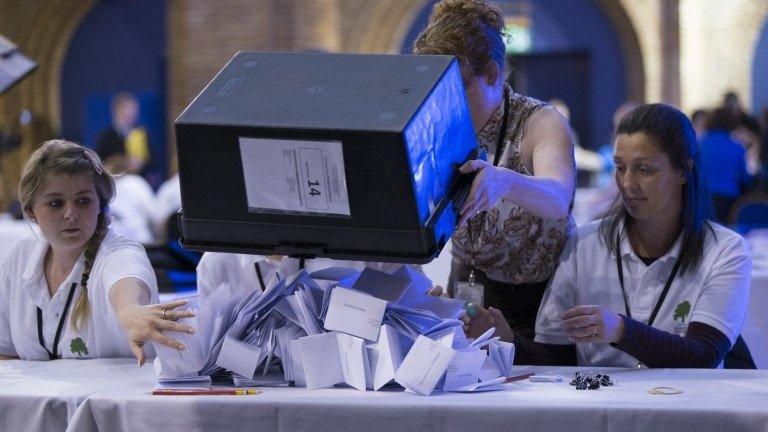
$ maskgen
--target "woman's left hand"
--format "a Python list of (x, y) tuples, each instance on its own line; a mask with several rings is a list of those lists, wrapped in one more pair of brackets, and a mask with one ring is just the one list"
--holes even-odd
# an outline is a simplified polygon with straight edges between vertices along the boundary
[(191, 317), (195, 315), (193, 311), (178, 311), (174, 309), (186, 304), (187, 300), (178, 300), (172, 302), (147, 305), (135, 305), (120, 309), (118, 319), (122, 328), (128, 339), (130, 348), (138, 360), (139, 365), (143, 365), (145, 357), (142, 347), (148, 342), (152, 341), (181, 351), (187, 348), (184, 345), (163, 333), (165, 331), (181, 332), (195, 334), (195, 328), (177, 323), (179, 319)]
[(624, 336), (625, 329), (623, 320), (619, 315), (608, 310), (603, 307), (595, 305), (582, 305), (570, 309), (563, 313), (562, 317), (563, 321), (563, 333), (569, 336), (571, 341), (578, 343), (616, 343), (621, 341)]
[(467, 174), (473, 172), (477, 172), (474, 179), (469, 193), (460, 211), (459, 227), (463, 227), (471, 217), (482, 211), (489, 209), (501, 199), (509, 190), (508, 178), (504, 175), (507, 168), (497, 167), (486, 161), (478, 159), (468, 161), (459, 168), (460, 173)]

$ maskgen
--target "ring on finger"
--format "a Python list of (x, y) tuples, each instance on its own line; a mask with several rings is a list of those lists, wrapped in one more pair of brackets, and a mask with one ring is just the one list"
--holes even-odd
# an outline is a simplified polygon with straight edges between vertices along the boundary
[(594, 324), (592, 325), (593, 331), (592, 337), (593, 335), (593, 337), (597, 336), (596, 327), (596, 325)]
[(166, 313), (166, 309), (164, 307), (162, 310), (162, 317), (163, 319), (167, 319)]

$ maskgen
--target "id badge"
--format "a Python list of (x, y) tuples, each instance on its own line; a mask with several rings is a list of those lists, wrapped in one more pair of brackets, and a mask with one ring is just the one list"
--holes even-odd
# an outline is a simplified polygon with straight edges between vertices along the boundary
[(467, 304), (471, 304), (475, 306), (483, 307), (484, 303), (484, 285), (476, 282), (464, 282), (456, 281), (454, 284), (454, 298), (462, 300)]

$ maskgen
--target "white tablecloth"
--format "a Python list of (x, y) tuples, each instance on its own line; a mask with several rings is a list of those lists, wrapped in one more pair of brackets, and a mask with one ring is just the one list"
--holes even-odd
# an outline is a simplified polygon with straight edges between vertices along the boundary
[[(608, 370), (618, 385), (594, 391), (578, 391), (566, 383), (534, 383), (523, 381), (508, 384), (504, 391), (475, 394), (446, 394), (424, 397), (398, 391), (364, 392), (343, 388), (310, 391), (302, 388), (263, 388), (263, 394), (255, 396), (150, 396), (154, 381), (151, 367), (137, 368), (132, 359), (24, 363), (19, 361), (0, 363), (0, 411), (3, 417), (3, 430), (60, 430), (68, 417), (70, 431), (161, 430), (166, 432), (196, 430), (338, 431), (342, 430), (383, 431), (481, 431), (504, 430), (539, 431), (592, 431), (599, 430), (636, 431), (768, 431), (768, 371), (702, 370)], [(516, 372), (554, 373), (569, 377), (576, 368), (517, 367)], [(671, 396), (651, 395), (646, 390), (658, 386), (669, 386), (683, 390), (683, 394)]]
[(7, 361), (0, 361), (0, 431), (64, 431), (79, 405), (91, 394), (113, 387), (119, 387), (133, 381), (137, 376), (146, 377), (152, 373), (150, 366), (140, 370), (133, 359), (103, 359), (85, 361), (67, 360), (36, 362), (15, 360)]
[(747, 315), (742, 333), (758, 368), (768, 369), (768, 230), (754, 230), (746, 235), (750, 243), (753, 261), (750, 297)]

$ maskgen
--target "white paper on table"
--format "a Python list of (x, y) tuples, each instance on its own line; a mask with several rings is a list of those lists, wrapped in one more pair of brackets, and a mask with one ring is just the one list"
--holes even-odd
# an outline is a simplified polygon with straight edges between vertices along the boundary
[(312, 322), (311, 314), (306, 314), (307, 308), (297, 294), (289, 295), (285, 299), (291, 307), (299, 322), (298, 323), (308, 335), (323, 333), (317, 324)]
[(339, 353), (339, 360), (345, 383), (360, 391), (364, 391), (368, 388), (372, 388), (371, 373), (367, 349), (363, 339), (353, 336), (341, 333), (336, 333)]
[[(425, 295), (433, 287), (432, 281), (424, 274), (416, 270), (409, 265), (403, 265), (390, 274), (393, 276), (401, 278), (409, 281), (413, 290), (409, 290), (407, 294), (418, 293)], [(404, 298), (401, 298), (401, 302), (404, 304)]]
[(313, 272), (308, 275), (314, 279), (335, 281), (339, 281), (347, 278), (359, 275), (360, 271), (353, 268), (343, 267), (330, 267), (318, 270)]
[(496, 363), (490, 356), (486, 356), (482, 367), (479, 373), (478, 378), (481, 382), (497, 378), (501, 376), (506, 376), (498, 367)]
[(288, 298), (286, 297), (276, 304), (274, 310), (278, 312), (284, 316), (289, 320), (300, 326), (303, 326), (301, 321), (296, 314), (288, 300)]
[(502, 376), (498, 378), (480, 382), (456, 389), (455, 391), (460, 392), (478, 392), (491, 391), (504, 390), (503, 384), (507, 378)]
[(464, 332), (462, 328), (458, 326), (452, 326), (438, 332), (427, 335), (426, 336), (441, 343), (446, 346), (455, 349), (462, 349), (468, 347), (469, 345)]
[(291, 372), (291, 379), (296, 386), (303, 387), (307, 386), (305, 374), (304, 372), (303, 361), (300, 343), (298, 339), (289, 340), (289, 352)]
[(332, 292), (324, 325), (327, 330), (334, 330), (376, 342), (386, 307), (386, 301), (352, 290), (335, 286)]
[(450, 362), (457, 352), (439, 342), (420, 335), (396, 372), (395, 380), (401, 385), (422, 395), (430, 395), (446, 371)]
[(248, 344), (235, 339), (230, 336), (226, 336), (217, 360), (216, 365), (247, 378), (253, 378), (258, 365), (265, 356), (262, 347)]
[(358, 291), (385, 301), (398, 302), (403, 295), (411, 288), (411, 282), (407, 279), (395, 276), (369, 268), (365, 268), (355, 282), (353, 288)]
[(300, 338), (298, 342), (301, 353), (301, 365), (302, 363), (306, 382), (306, 387), (310, 389), (327, 388), (344, 382), (344, 376), (340, 361), (338, 340), (336, 333), (331, 332), (315, 335), (311, 335)]
[(401, 303), (409, 307), (431, 311), (441, 318), (446, 319), (458, 319), (465, 311), (465, 302), (461, 300), (447, 298), (437, 297), (426, 294), (422, 294), (418, 296), (414, 295), (405, 299)]
[(499, 340), (499, 337), (492, 337), (495, 331), (495, 327), (492, 327), (484, 333), (469, 344), (470, 347), (481, 348), (494, 342)]
[(304, 329), (308, 335), (313, 335), (323, 333), (323, 331), (318, 322), (318, 318), (315, 313), (310, 304), (313, 300), (308, 297), (312, 295), (305, 291), (297, 290), (293, 297), (296, 299), (295, 303), (298, 307), (297, 315), (302, 316), (301, 320), (307, 325)]
[(378, 390), (388, 383), (394, 380), (396, 372), (403, 360), (402, 337), (395, 329), (385, 324), (381, 326), (379, 337), (377, 343), (369, 346), (370, 367), (373, 378), (373, 389)]
[(503, 376), (510, 376), (515, 353), (515, 344), (501, 341), (495, 341), (489, 345), (489, 357), (493, 359)]
[(198, 377), (193, 377), (174, 379), (159, 379), (156, 384), (155, 389), (202, 389), (207, 390), (211, 388), (211, 376), (196, 376)]
[(470, 349), (469, 351), (458, 351), (449, 364), (447, 369), (443, 386), (443, 391), (453, 391), (465, 386), (473, 384), (478, 382), (479, 373), (487, 356), (484, 350), (474, 349)]
[(283, 373), (285, 381), (292, 381), (293, 377), (291, 365), (290, 352), (289, 348), (290, 340), (288, 336), (288, 332), (291, 327), (287, 322), (286, 325), (275, 330), (275, 334), (277, 349), (277, 354), (281, 361)]
[[(170, 332), (171, 336), (186, 346), (186, 350), (178, 350), (158, 343), (152, 342), (160, 365), (161, 375), (167, 378), (177, 378), (187, 376), (191, 374), (197, 375), (197, 372), (201, 370), (206, 362), (205, 354), (209, 351), (204, 345), (208, 345), (207, 335), (200, 333), (190, 334), (182, 332)], [(198, 298), (189, 299), (187, 305), (176, 309), (178, 311), (194, 311), (197, 315), (199, 308)], [(179, 319), (178, 324), (188, 325), (196, 328), (196, 317)]]

